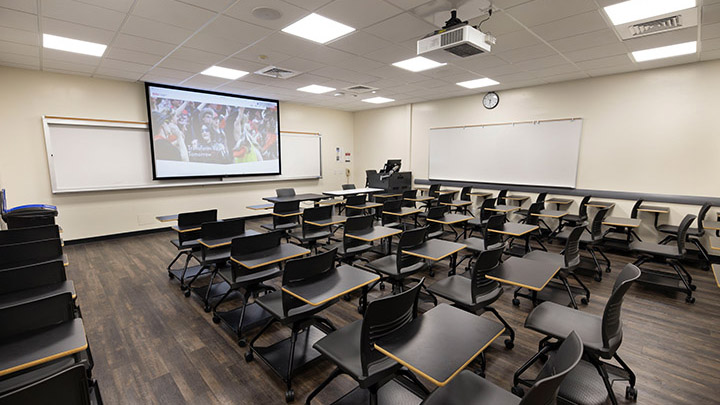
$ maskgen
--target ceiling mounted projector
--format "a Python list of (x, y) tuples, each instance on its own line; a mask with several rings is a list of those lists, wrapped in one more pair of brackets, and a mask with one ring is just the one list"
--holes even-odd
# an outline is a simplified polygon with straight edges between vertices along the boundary
[(495, 39), (492, 35), (486, 34), (462, 21), (456, 17), (456, 11), (453, 9), (451, 18), (446, 23), (445, 27), (421, 39), (417, 43), (417, 55), (421, 55), (438, 58), (450, 53), (462, 58), (468, 57), (483, 53), (489, 53), (491, 50), (491, 45), (495, 44)]

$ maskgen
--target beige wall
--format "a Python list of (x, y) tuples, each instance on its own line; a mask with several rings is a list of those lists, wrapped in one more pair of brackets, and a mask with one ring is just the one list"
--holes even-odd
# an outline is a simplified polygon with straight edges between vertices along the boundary
[(281, 129), (291, 131), (317, 132), (322, 133), (323, 179), (314, 180), (136, 190), (128, 190), (52, 195), (51, 190), (41, 120), (43, 115), (143, 121), (147, 120), (143, 84), (0, 67), (0, 187), (7, 188), (10, 206), (32, 203), (45, 203), (57, 205), (60, 213), (57, 221), (64, 229), (64, 238), (68, 240), (161, 227), (153, 218), (158, 215), (218, 207), (220, 218), (257, 213), (246, 209), (246, 205), (261, 203), (264, 196), (274, 195), (275, 187), (293, 187), (302, 192), (338, 189), (346, 180), (344, 170), (347, 166), (352, 169), (352, 163), (335, 162), (335, 146), (352, 153), (353, 143), (353, 113), (281, 103)]

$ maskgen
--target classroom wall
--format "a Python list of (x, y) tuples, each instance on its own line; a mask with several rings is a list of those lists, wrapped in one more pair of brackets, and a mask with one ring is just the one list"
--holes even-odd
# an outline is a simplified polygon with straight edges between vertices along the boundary
[[(720, 61), (705, 62), (533, 87), (499, 91), (500, 103), (494, 110), (487, 110), (480, 104), (485, 91), (480, 89), (477, 95), (413, 104), (408, 118), (407, 108), (393, 107), (355, 114), (355, 145), (367, 150), (383, 150), (384, 155), (410, 156), (410, 160), (403, 160), (405, 168), (412, 168), (414, 178), (428, 179), (428, 131), (434, 127), (560, 118), (580, 117), (584, 120), (576, 188), (720, 197), (720, 183), (715, 178), (720, 169), (720, 126), (717, 119), (720, 103), (717, 95), (720, 88)], [(699, 207), (673, 205), (670, 217), (660, 219), (677, 224), (685, 213), (697, 213)], [(628, 215), (633, 202), (619, 200), (612, 215)], [(378, 134), (394, 134), (397, 138), (392, 143), (394, 151), (384, 147), (386, 139)], [(654, 237), (654, 230), (650, 230), (652, 217), (645, 217), (643, 234)], [(372, 123), (392, 123), (393, 127), (379, 127)], [(508, 147), (505, 152), (512, 159), (512, 148)], [(570, 210), (578, 210), (575, 204)], [(707, 219), (715, 219), (714, 213)], [(480, 159), (483, 152), (477, 151)]]
[(322, 134), (323, 179), (313, 180), (135, 190), (125, 190), (52, 195), (41, 120), (44, 115), (139, 121), (147, 121), (145, 98), (143, 84), (27, 70), (4, 67), (0, 68), (0, 186), (7, 189), (9, 206), (36, 203), (57, 204), (59, 211), (58, 223), (64, 228), (63, 239), (70, 240), (167, 226), (154, 220), (155, 215), (171, 214), (183, 211), (218, 208), (220, 217), (258, 214), (246, 209), (246, 205), (262, 203), (261, 197), (274, 195), (277, 187), (295, 187), (298, 192), (307, 192), (337, 189), (346, 182), (345, 167), (353, 169), (353, 163), (335, 162), (335, 147), (353, 153), (353, 114), (347, 112), (282, 103), (280, 107), (281, 129), (289, 131), (318, 132)]

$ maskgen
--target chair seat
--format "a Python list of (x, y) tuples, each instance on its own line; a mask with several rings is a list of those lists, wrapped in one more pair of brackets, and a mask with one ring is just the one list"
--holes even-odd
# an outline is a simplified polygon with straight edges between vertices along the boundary
[(559, 267), (565, 267), (565, 260), (563, 255), (556, 253), (548, 252), (540, 250), (534, 250), (522, 256), (525, 259), (533, 260), (556, 265)]
[(220, 247), (206, 250), (206, 254), (204, 260), (201, 255), (195, 254), (199, 261), (205, 264), (216, 263), (221, 263), (229, 260), (230, 256), (230, 245), (225, 247)]
[(423, 402), (423, 405), (484, 405), (488, 404), (499, 405), (515, 405), (520, 403), (521, 399), (513, 394), (468, 370), (463, 370), (445, 386), (437, 389)]
[(393, 254), (375, 260), (368, 263), (368, 267), (369, 267), (383, 274), (396, 278), (400, 278), (417, 273), (423, 270), (427, 266), (423, 261), (419, 262), (401, 269), (399, 275), (398, 273), (396, 260), (397, 256)]
[(404, 225), (400, 222), (391, 222), (389, 223), (383, 224), (382, 226), (390, 228), (400, 228)]
[(471, 296), (472, 280), (463, 276), (455, 275), (438, 281), (428, 287), (429, 291), (441, 297), (459, 304), (462, 306), (476, 310), (489, 305), (495, 301), (502, 295), (503, 291), (499, 283), (496, 282), (487, 286), (486, 290), (477, 296), (475, 302), (473, 302)]
[[(592, 235), (588, 232), (581, 232), (580, 241), (581, 244), (589, 244), (601, 242), (602, 238), (596, 240), (592, 238)], [(569, 238), (571, 231), (570, 229), (567, 229), (558, 233), (555, 237), (559, 239), (566, 240)]]
[(302, 233), (295, 233), (290, 236), (295, 239), (301, 242), (301, 243), (305, 243), (314, 242), (320, 239), (329, 238), (332, 233), (328, 230), (321, 230), (317, 231), (314, 231)]
[(379, 361), (372, 363), (368, 368), (368, 375), (364, 376), (362, 371), (361, 358), (361, 342), (362, 320), (358, 320), (327, 335), (315, 343), (313, 347), (347, 373), (351, 375), (353, 379), (364, 385), (371, 385), (383, 377), (393, 373), (401, 367), (398, 363), (391, 359), (382, 355), (378, 355)]
[(522, 209), (518, 210), (513, 212), (513, 213), (521, 216), (527, 216), (529, 212), (529, 210), (527, 209)]
[(578, 224), (583, 223), (588, 220), (587, 216), (582, 216), (574, 214), (567, 214), (561, 218), (565, 222), (569, 222)]
[(620, 345), (622, 339), (618, 339), (613, 348), (603, 348), (602, 333), (602, 318), (599, 316), (580, 311), (569, 307), (546, 301), (542, 303), (532, 310), (526, 319), (525, 323), (525, 327), (543, 334), (564, 340), (573, 330), (581, 337), (584, 348), (600, 353), (614, 352)]
[(194, 249), (192, 250), (200, 249), (201, 245), (200, 244), (197, 240), (192, 240), (186, 241), (182, 243), (178, 239), (174, 239), (170, 242), (179, 250)]
[(451, 204), (458, 206), (467, 206), (472, 204), (472, 202), (471, 201), (461, 200), (453, 200), (452, 199)]
[(431, 239), (436, 238), (443, 236), (445, 232), (444, 231), (443, 229), (439, 229), (439, 230), (433, 232), (429, 232), (427, 236), (427, 239)]
[(272, 231), (279, 230), (289, 230), (297, 227), (300, 225), (297, 223), (293, 223), (279, 224), (275, 227), (273, 223), (270, 223), (266, 224), (262, 224), (261, 227), (268, 230)]
[(474, 227), (483, 227), (487, 224), (488, 220), (482, 220), (478, 218), (474, 218), (467, 221), (467, 224)]
[(289, 310), (287, 316), (283, 313), (282, 295), (282, 291), (276, 291), (264, 295), (255, 299), (255, 302), (272, 315), (276, 319), (284, 323), (293, 322), (297, 320), (307, 318), (335, 303), (337, 299), (331, 300), (322, 305), (314, 306), (308, 304), (304, 304)]
[(70, 292), (74, 298), (76, 294), (74, 287), (73, 281), (69, 280), (61, 282), (39, 287), (17, 291), (10, 293), (0, 295), (0, 308), (15, 306), (26, 302), (33, 301), (60, 294)]
[(281, 271), (279, 267), (275, 266), (257, 271), (248, 271), (248, 272), (233, 278), (232, 270), (230, 266), (226, 266), (219, 268), (218, 273), (224, 280), (234, 288), (238, 288), (250, 284), (256, 284), (276, 277), (280, 275)]
[[(34, 367), (26, 370), (11, 374), (7, 377), (3, 377), (0, 381), (0, 394), (8, 392), (38, 381), (57, 373), (78, 363), (73, 356), (66, 356), (46, 363), (39, 367)], [(86, 360), (86, 357), (81, 351), (81, 361)]]
[(649, 242), (633, 241), (629, 246), (630, 250), (635, 252), (649, 254), (655, 256), (660, 256), (670, 258), (681, 259), (684, 255), (678, 252), (678, 247), (675, 245), (662, 245), (655, 243)]
[(471, 237), (466, 239), (462, 242), (466, 245), (466, 249), (467, 249), (473, 252), (481, 252), (486, 250), (487, 248), (485, 245), (485, 240), (479, 238)]
[[(675, 235), (677, 235), (679, 231), (679, 227), (675, 225), (663, 224), (656, 227), (659, 232)], [(699, 228), (688, 228), (687, 235), (690, 236), (694, 236), (698, 237), (703, 236), (704, 232), (700, 232)]]
[(366, 252), (371, 250), (374, 247), (368, 243), (366, 243), (350, 247), (346, 251), (344, 244), (340, 242), (325, 246), (324, 245), (324, 249), (328, 250), (338, 249), (337, 254), (341, 256), (352, 256), (359, 255)]

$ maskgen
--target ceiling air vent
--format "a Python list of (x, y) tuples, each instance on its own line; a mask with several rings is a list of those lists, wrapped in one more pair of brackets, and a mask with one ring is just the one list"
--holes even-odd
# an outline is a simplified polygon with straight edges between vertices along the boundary
[(655, 20), (643, 23), (631, 25), (629, 28), (634, 38), (635, 37), (642, 36), (664, 31), (680, 28), (682, 28), (682, 23), (680, 14), (673, 16)]
[(357, 94), (360, 94), (374, 91), (379, 90), (376, 88), (363, 85), (354, 85), (356, 86), (352, 86), (344, 88), (343, 90)]
[(622, 39), (625, 40), (687, 28), (698, 26), (698, 8), (696, 7), (667, 14), (657, 17), (635, 21), (625, 24), (618, 25), (614, 27)]
[(281, 68), (274, 66), (269, 66), (255, 72), (255, 74), (276, 78), (281, 79), (287, 79), (298, 75), (300, 72), (293, 71), (288, 69)]

